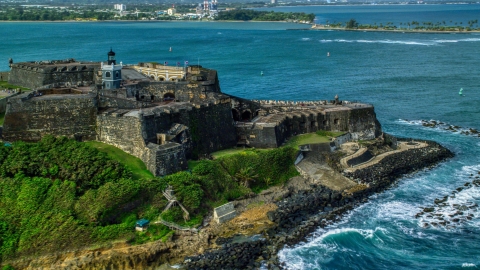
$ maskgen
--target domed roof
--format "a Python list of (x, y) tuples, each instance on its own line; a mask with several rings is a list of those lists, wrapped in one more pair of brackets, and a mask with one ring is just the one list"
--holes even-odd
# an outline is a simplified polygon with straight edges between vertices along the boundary
[(108, 52), (108, 56), (115, 56), (115, 54), (112, 50), (112, 49)]

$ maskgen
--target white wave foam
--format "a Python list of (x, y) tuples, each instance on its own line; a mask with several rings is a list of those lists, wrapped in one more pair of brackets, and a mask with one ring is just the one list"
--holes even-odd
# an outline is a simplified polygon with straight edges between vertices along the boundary
[[(434, 211), (422, 213), (419, 219), (419, 226), (424, 227), (432, 226), (435, 228), (440, 229), (455, 230), (462, 227), (466, 224), (476, 227), (480, 226), (480, 216), (478, 203), (480, 203), (480, 188), (473, 184), (470, 185), (466, 185), (461, 188), (458, 188), (445, 197), (444, 196), (445, 201), (439, 203), (432, 206), (433, 210)], [(457, 178), (465, 179), (472, 174), (476, 176), (480, 168), (480, 165), (474, 165), (472, 166), (464, 166), (459, 170), (457, 172)]]
[(428, 46), (435, 45), (435, 43), (431, 42), (408, 41), (392, 40), (362, 40), (364, 39), (358, 40), (354, 40), (338, 39), (333, 40), (336, 42), (343, 43), (351, 43), (355, 42), (360, 43), (372, 43), (387, 44), (391, 44), (410, 45), (415, 45)]
[(433, 42), (440, 43), (457, 43), (460, 41), (458, 40), (436, 40)]
[(321, 40), (319, 41), (323, 43), (332, 42), (332, 40), (328, 40), (322, 39), (324, 40)]
[(480, 38), (466, 38), (468, 39), (463, 39), (459, 41), (471, 42), (475, 42), (480, 41)]
[(472, 267), (476, 267), (477, 266), (473, 263), (463, 263), (462, 266), (462, 268)]
[(303, 38), (300, 40), (304, 41), (308, 41), (312, 39), (310, 38)]
[(351, 40), (339, 39), (335, 39), (335, 42), (347, 43), (351, 43), (355, 41)]
[[(347, 234), (349, 240), (355, 235), (359, 235), (370, 241), (374, 241), (383, 242), (381, 238), (378, 234), (381, 233), (383, 238), (387, 234), (387, 230), (378, 226), (375, 230), (367, 229), (345, 228), (338, 228), (327, 230), (322, 229), (324, 233), (312, 239), (308, 240), (308, 242), (299, 244), (294, 247), (288, 247), (283, 249), (278, 253), (279, 259), (287, 265), (287, 269), (321, 269), (321, 264), (325, 263), (331, 260), (330, 254), (341, 252), (354, 252), (352, 250), (339, 244), (334, 240), (332, 238)], [(314, 257), (319, 259), (313, 260), (309, 259), (308, 257)]]
[(377, 219), (384, 219), (388, 220), (395, 219), (405, 220), (410, 219), (418, 212), (418, 206), (413, 205), (411, 204), (398, 201), (390, 201), (385, 203), (378, 206), (377, 211)]

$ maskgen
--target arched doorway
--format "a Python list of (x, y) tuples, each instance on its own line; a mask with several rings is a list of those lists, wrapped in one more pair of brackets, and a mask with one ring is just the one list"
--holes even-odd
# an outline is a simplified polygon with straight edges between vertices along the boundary
[(163, 97), (163, 100), (167, 102), (172, 101), (176, 100), (175, 99), (175, 95), (172, 93), (165, 93)]
[(251, 118), (252, 114), (250, 110), (247, 110), (243, 111), (241, 116), (242, 120), (247, 120), (247, 121), (251, 120)]
[(238, 110), (234, 108), (233, 110), (232, 108), (232, 116), (234, 120), (235, 121), (239, 121), (241, 120), (241, 116), (239, 111)]

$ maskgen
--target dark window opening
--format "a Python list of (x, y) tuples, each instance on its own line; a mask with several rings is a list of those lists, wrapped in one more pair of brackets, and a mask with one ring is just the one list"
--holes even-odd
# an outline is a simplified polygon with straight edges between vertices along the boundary
[(239, 111), (236, 109), (232, 109), (232, 116), (235, 122), (236, 121), (240, 121), (241, 119), (241, 117)]
[(171, 101), (175, 100), (175, 95), (172, 93), (166, 93), (165, 95), (164, 93), (163, 100), (166, 101)]
[(251, 120), (251, 112), (248, 110), (247, 110), (243, 112), (242, 115), (242, 120)]

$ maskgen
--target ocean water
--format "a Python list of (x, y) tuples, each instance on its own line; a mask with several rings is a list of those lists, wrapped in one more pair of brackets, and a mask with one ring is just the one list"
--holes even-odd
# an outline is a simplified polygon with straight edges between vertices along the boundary
[[(459, 130), (480, 129), (480, 69), (480, 33), (428, 34), (375, 32), (307, 31), (308, 25), (284, 23), (208, 22), (203, 23), (175, 22), (24, 23), (0, 23), (0, 34), (3, 38), (0, 48), (0, 70), (7, 70), (10, 56), (15, 62), (73, 58), (86, 61), (104, 60), (111, 47), (116, 53), (117, 60), (129, 64), (145, 61), (166, 62), (171, 66), (186, 61), (218, 70), (222, 92), (253, 99), (300, 100), (332, 99), (336, 94), (343, 100), (356, 100), (373, 104), (384, 131), (400, 136), (434, 140), (454, 151), (456, 156), (432, 169), (402, 178), (397, 185), (382, 193), (372, 196), (369, 202), (350, 212), (338, 223), (317, 231), (303, 243), (279, 251), (279, 258), (291, 269), (480, 269), (480, 219), (479, 214), (480, 188), (468, 187), (452, 195), (454, 190), (473, 180), (480, 169), (480, 137), (444, 130), (447, 125), (461, 126)], [(480, 18), (480, 5), (417, 5), (413, 6), (303, 7), (281, 8), (285, 11), (305, 11), (317, 14), (317, 21), (346, 21), (353, 17), (362, 23), (368, 19), (379, 23), (409, 21), (441, 21), (464, 22)], [(415, 217), (423, 208), (435, 206), (434, 200), (448, 195), (444, 208), (436, 208), (430, 216)], [(422, 120), (434, 120), (444, 122), (442, 126), (433, 128), (422, 126)], [(439, 217), (451, 223), (447, 226), (440, 225), (424, 227), (426, 223), (438, 222)], [(454, 217), (449, 217), (458, 211), (459, 206), (469, 206)], [(463, 97), (457, 92), (463, 87)]]

